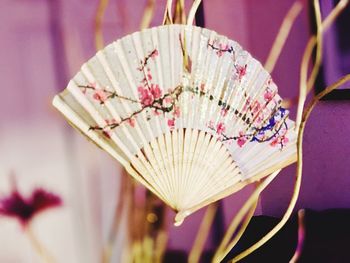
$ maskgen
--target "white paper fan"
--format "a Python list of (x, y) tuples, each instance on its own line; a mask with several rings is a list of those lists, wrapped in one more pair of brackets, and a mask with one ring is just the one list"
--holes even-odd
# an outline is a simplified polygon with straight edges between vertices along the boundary
[(187, 216), (201, 207), (231, 194), (252, 182), (260, 179), (278, 169), (282, 168), (296, 160), (296, 135), (294, 131), (294, 123), (288, 119), (288, 112), (280, 106), (281, 99), (277, 93), (277, 88), (261, 64), (235, 42), (206, 29), (193, 26), (177, 25), (169, 25), (149, 29), (129, 35), (109, 45), (82, 66), (81, 70), (69, 83), (67, 89), (55, 97), (54, 104), (74, 126), (120, 162), (135, 179), (144, 185), (171, 207), (178, 213), (175, 219), (178, 225)]

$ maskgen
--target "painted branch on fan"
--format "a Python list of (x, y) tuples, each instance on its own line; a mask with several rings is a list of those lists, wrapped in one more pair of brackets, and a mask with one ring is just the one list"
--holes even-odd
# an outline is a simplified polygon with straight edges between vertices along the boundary
[[(256, 142), (260, 143), (271, 141), (270, 145), (274, 147), (279, 146), (281, 150), (289, 141), (287, 137), (288, 127), (287, 121), (288, 113), (285, 109), (279, 106), (281, 101), (274, 90), (269, 87), (274, 83), (270, 77), (267, 81), (267, 85), (263, 93), (263, 100), (262, 102), (249, 96), (244, 92), (245, 103), (242, 109), (235, 109), (228, 105), (228, 101), (214, 97), (208, 90), (205, 83), (201, 83), (199, 87), (187, 86), (180, 84), (164, 94), (159, 84), (154, 83), (154, 78), (149, 65), (150, 61), (155, 60), (159, 53), (158, 49), (154, 48), (140, 61), (140, 65), (136, 68), (142, 75), (142, 79), (137, 89), (138, 93), (138, 99), (136, 99), (121, 95), (107, 87), (99, 87), (98, 83), (93, 83), (77, 86), (82, 89), (83, 94), (88, 95), (88, 90), (94, 101), (98, 101), (103, 106), (107, 100), (114, 99), (119, 99), (140, 105), (139, 109), (131, 113), (127, 117), (105, 119), (106, 125), (102, 126), (97, 125), (91, 126), (89, 130), (100, 130), (107, 138), (111, 138), (111, 131), (124, 123), (128, 124), (134, 128), (136, 124), (136, 118), (141, 112), (146, 112), (148, 121), (154, 116), (164, 115), (167, 120), (167, 124), (170, 129), (174, 129), (176, 121), (181, 116), (181, 110), (179, 106), (180, 97), (183, 93), (187, 92), (191, 93), (192, 98), (196, 95), (215, 102), (221, 109), (221, 117), (224, 118), (228, 113), (232, 113), (237, 119), (249, 125), (244, 131), (240, 131), (238, 135), (228, 135), (225, 131), (226, 129), (224, 121), (220, 121), (216, 123), (212, 120), (208, 120), (207, 128), (215, 132), (219, 139), (223, 142), (228, 142), (235, 141), (239, 147), (243, 147), (247, 142)], [(216, 51), (219, 58), (226, 52), (232, 54), (235, 61), (235, 53), (232, 46), (215, 41), (208, 41), (208, 47)], [(233, 78), (241, 83), (247, 72), (247, 64), (242, 65), (234, 64), (233, 74)], [(275, 105), (273, 110), (266, 109), (270, 103)], [(181, 47), (184, 48), (181, 36), (180, 39)]]

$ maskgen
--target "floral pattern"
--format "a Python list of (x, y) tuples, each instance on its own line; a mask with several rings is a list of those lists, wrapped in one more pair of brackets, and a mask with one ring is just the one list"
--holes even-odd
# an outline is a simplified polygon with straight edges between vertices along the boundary
[[(269, 142), (269, 146), (283, 148), (288, 142), (288, 127), (287, 120), (288, 112), (280, 106), (280, 99), (275, 89), (271, 88), (273, 83), (271, 78), (267, 82), (263, 95), (257, 99), (249, 96), (244, 92), (245, 104), (239, 109), (234, 108), (222, 99), (216, 98), (206, 90), (205, 83), (201, 83), (198, 87), (179, 85), (165, 92), (163, 87), (161, 87), (155, 82), (149, 65), (161, 55), (156, 47), (142, 60), (136, 70), (140, 72), (142, 77), (137, 89), (138, 99), (129, 98), (121, 95), (107, 87), (100, 87), (95, 83), (79, 86), (84, 94), (91, 97), (96, 102), (103, 105), (112, 99), (124, 100), (138, 105), (139, 109), (126, 116), (118, 120), (114, 119), (105, 119), (105, 125), (99, 126), (91, 126), (89, 130), (100, 130), (105, 137), (111, 138), (112, 134), (112, 130), (118, 127), (124, 123), (134, 128), (137, 124), (137, 117), (141, 112), (145, 112), (148, 120), (155, 116), (163, 115), (169, 128), (174, 130), (177, 120), (182, 114), (181, 109), (178, 104), (181, 95), (185, 92), (190, 93), (192, 98), (196, 95), (207, 99), (221, 108), (219, 121), (208, 120), (207, 124), (207, 128), (215, 133), (218, 138), (223, 142), (232, 143), (234, 140), (238, 146), (242, 147), (248, 142), (259, 142), (257, 143)], [(235, 59), (235, 52), (233, 46), (221, 43), (218, 40), (208, 41), (207, 47), (215, 51), (217, 56), (221, 57), (226, 53), (232, 55), (233, 62)], [(235, 135), (228, 134), (229, 130), (226, 118), (232, 118), (232, 114), (238, 121), (244, 122), (246, 128)], [(235, 62), (233, 70), (234, 79), (240, 83), (247, 74), (247, 64), (240, 65)], [(185, 69), (189, 74), (192, 66), (184, 65)], [(182, 50), (184, 57), (187, 56), (181, 41)], [(191, 61), (189, 57), (183, 61)], [(270, 105), (274, 105), (273, 109)]]

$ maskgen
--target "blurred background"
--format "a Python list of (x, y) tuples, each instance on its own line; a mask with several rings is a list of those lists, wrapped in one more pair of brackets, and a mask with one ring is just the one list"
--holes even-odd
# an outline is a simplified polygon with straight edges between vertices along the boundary
[[(118, 195), (122, 170), (119, 164), (71, 128), (60, 114), (53, 109), (51, 102), (54, 95), (65, 88), (66, 83), (78, 70), (81, 64), (95, 54), (94, 35), (94, 20), (98, 0), (0, 0), (0, 163), (0, 196), (11, 192), (10, 175), (16, 176), (18, 188), (24, 195), (29, 195), (33, 188), (40, 186), (61, 196), (64, 203), (62, 207), (40, 215), (33, 223), (33, 228), (39, 238), (51, 251), (57, 262), (99, 262), (102, 247), (111, 226)], [(350, 139), (350, 100), (336, 101), (322, 101), (314, 111), (306, 127), (304, 147), (304, 171), (301, 192), (296, 209), (303, 208), (321, 209), (350, 207)], [(237, 41), (258, 60), (265, 61), (283, 19), (294, 0), (216, 0), (204, 2), (206, 27)], [(298, 93), (299, 71), (301, 57), (311, 31), (308, 4), (305, 0), (303, 11), (296, 21), (280, 58), (272, 75), (283, 98), (295, 97)], [(107, 43), (138, 30), (146, 0), (110, 0), (103, 23), (103, 32)], [(41, 262), (18, 223), (12, 219), (0, 217), (0, 262)], [(256, 213), (280, 217), (289, 203), (294, 181), (295, 165), (285, 169), (262, 194)], [(192, 215), (180, 228), (172, 227), (173, 213), (167, 213), (167, 219), (170, 225), (169, 248), (188, 251), (191, 247), (204, 210)], [(248, 187), (223, 201), (222, 217), (226, 225), (244, 202), (252, 189)], [(156, 26), (162, 23), (165, 0), (157, 1), (152, 25)], [(122, 227), (116, 241), (114, 254), (118, 255), (123, 242), (126, 227)], [(213, 233), (207, 243), (207, 248), (214, 247)]]

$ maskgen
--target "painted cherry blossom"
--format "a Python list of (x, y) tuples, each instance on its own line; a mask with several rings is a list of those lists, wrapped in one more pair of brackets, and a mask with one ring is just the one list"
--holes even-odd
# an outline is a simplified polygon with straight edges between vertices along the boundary
[(243, 146), (247, 141), (247, 140), (243, 132), (241, 132), (243, 131), (239, 132), (239, 136), (237, 140), (237, 143), (239, 147), (243, 147)]
[(289, 140), (286, 136), (286, 134), (284, 134), (279, 136), (273, 137), (275, 138), (271, 141), (270, 145), (274, 147), (279, 146), (281, 146), (282, 149), (289, 141)]
[(108, 96), (108, 95), (104, 90), (100, 89), (96, 89), (93, 95), (93, 98), (98, 101), (102, 104), (107, 100)]
[(169, 127), (169, 128), (173, 129), (175, 125), (175, 120), (173, 119), (168, 119), (167, 123)]
[(151, 84), (150, 91), (154, 99), (159, 99), (162, 95), (162, 90), (160, 88), (158, 84)]
[(177, 118), (180, 117), (180, 107), (176, 106), (174, 106), (173, 112), (173, 116)]
[(138, 89), (139, 97), (140, 101), (141, 99), (141, 104), (144, 106), (149, 106), (153, 103), (154, 99), (154, 98), (151, 92), (148, 88), (145, 88), (140, 86)]
[[(231, 144), (234, 140), (240, 148), (247, 142), (255, 142), (262, 143), (268, 141), (270, 145), (274, 147), (278, 145), (282, 148), (289, 141), (279, 127), (284, 126), (284, 129), (288, 129), (285, 118), (286, 110), (282, 108), (273, 109), (276, 113), (271, 117), (272, 109), (267, 109), (266, 105), (275, 98), (275, 92), (268, 86), (273, 82), (269, 79), (262, 101), (253, 99), (244, 92), (245, 103), (242, 108), (234, 109), (221, 98), (216, 98), (206, 88), (205, 83), (201, 83), (198, 87), (184, 87), (180, 85), (168, 88), (166, 94), (163, 90), (155, 81), (152, 75), (149, 63), (153, 61), (159, 54), (158, 50), (154, 49), (140, 62), (140, 66), (136, 69), (141, 73), (140, 83), (137, 89), (138, 95), (137, 99), (127, 97), (105, 88), (97, 88), (95, 83), (85, 86), (79, 86), (85, 94), (87, 90), (93, 91), (86, 96), (91, 95), (93, 99), (98, 101), (103, 105), (107, 100), (115, 98), (140, 105), (137, 109), (117, 121), (113, 119), (106, 119), (106, 125), (102, 126), (91, 126), (89, 130), (99, 130), (106, 138), (111, 138), (113, 129), (125, 123), (131, 127), (135, 127), (137, 115), (145, 111), (147, 122), (153, 117), (163, 116), (169, 128), (174, 129), (177, 119), (181, 114), (181, 109), (177, 104), (183, 92), (189, 92), (192, 98), (196, 95), (209, 100), (221, 107), (220, 112), (221, 117), (226, 117), (230, 112), (235, 119), (245, 122), (249, 127), (245, 133), (241, 132), (238, 134), (226, 134), (228, 124), (222, 121), (214, 123), (211, 119), (206, 126), (215, 133), (219, 140)], [(219, 39), (212, 41), (208, 41), (208, 48), (212, 48), (220, 58), (225, 52), (231, 53), (235, 62), (235, 56), (233, 47), (227, 44), (219, 43)], [(247, 65), (236, 65), (234, 69), (235, 73), (234, 77), (240, 81), (247, 75)], [(276, 98), (276, 106), (280, 103)]]
[(270, 101), (272, 100), (275, 95), (273, 91), (267, 88), (264, 93), (264, 97), (265, 101), (269, 102)]
[(127, 120), (128, 124), (132, 127), (135, 127), (135, 124), (136, 122), (134, 118), (131, 118)]
[(219, 136), (220, 135), (224, 132), (225, 132), (225, 124), (223, 122), (219, 122), (216, 127), (216, 132)]
[(244, 76), (246, 75), (247, 71), (247, 65), (242, 66), (238, 65), (236, 67), (235, 65), (237, 76), (239, 81), (241, 81)]

